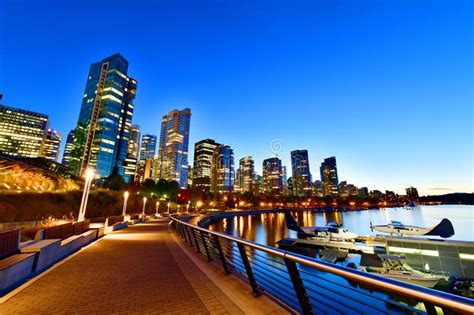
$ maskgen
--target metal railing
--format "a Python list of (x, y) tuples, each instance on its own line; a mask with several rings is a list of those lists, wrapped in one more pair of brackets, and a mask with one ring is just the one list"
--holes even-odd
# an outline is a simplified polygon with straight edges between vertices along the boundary
[(264, 292), (293, 309), (304, 314), (470, 314), (474, 314), (474, 305), (473, 300), (433, 290), (339, 266), (294, 253), (255, 243), (244, 239), (213, 231), (185, 222), (172, 215), (171, 225), (180, 236), (200, 253), (206, 255), (208, 260), (221, 264), (225, 273), (234, 273), (249, 283), (254, 296), (259, 296)]

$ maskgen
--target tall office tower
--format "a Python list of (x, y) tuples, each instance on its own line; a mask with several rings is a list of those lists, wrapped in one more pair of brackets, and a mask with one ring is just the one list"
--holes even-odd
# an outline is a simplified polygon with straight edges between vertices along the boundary
[(298, 197), (311, 196), (311, 176), (309, 164), (308, 154), (308, 150), (295, 150), (291, 152), (292, 175), (294, 186), (294, 191)]
[(70, 158), (69, 167), (75, 174), (82, 175), (87, 168), (94, 168), (99, 178), (109, 177), (113, 172), (125, 177), (125, 162), (127, 154), (134, 108), (133, 101), (136, 94), (137, 82), (128, 76), (128, 61), (117, 53), (91, 65), (88, 76), (74, 138), (74, 143)]
[(127, 156), (124, 167), (125, 169), (125, 181), (130, 182), (134, 179), (137, 173), (139, 156), (140, 156), (140, 125), (132, 125), (128, 145)]
[(69, 132), (67, 137), (65, 146), (63, 154), (62, 162), (61, 162), (64, 166), (68, 167), (72, 150), (73, 149), (73, 145), (75, 133), (75, 131), (74, 129)]
[(319, 180), (315, 180), (313, 184), (313, 195), (317, 197), (324, 197), (324, 190), (323, 183)]
[(334, 196), (338, 194), (338, 178), (336, 162), (336, 157), (330, 157), (325, 159), (320, 168), (321, 180), (323, 184), (324, 191), (324, 195)]
[(252, 156), (246, 156), (248, 157), (244, 157), (239, 160), (239, 191), (242, 192), (249, 192), (253, 191), (253, 189), (255, 178), (255, 170), (254, 161)]
[(157, 172), (153, 170), (153, 166), (155, 165), (154, 160), (156, 152), (157, 137), (156, 135), (144, 134), (142, 136), (142, 140), (140, 150), (137, 174), (136, 180), (141, 182), (148, 178), (152, 177), (152, 172)]
[(52, 129), (48, 129), (45, 137), (42, 151), (41, 156), (48, 159), (55, 161), (58, 161), (59, 157), (61, 140), (61, 136), (56, 130)]
[(214, 151), (212, 161), (211, 186), (211, 192), (216, 194), (219, 193), (226, 193), (234, 191), (234, 156), (233, 151), (231, 147), (227, 145), (219, 145)]
[(188, 163), (188, 159), (189, 133), (190, 127), (191, 111), (188, 107), (182, 110), (174, 110), (163, 116), (162, 121), (159, 146), (160, 168), (159, 179), (173, 180), (178, 182), (181, 188), (186, 188), (187, 183)]
[(48, 116), (46, 115), (26, 110), (10, 107), (0, 104), (0, 152), (7, 155), (21, 157), (39, 157), (41, 154), (48, 126)]
[(288, 187), (287, 170), (286, 166), (282, 166), (282, 185), (283, 189), (282, 191), (284, 195), (287, 195), (289, 191)]
[(272, 194), (281, 194), (283, 189), (283, 180), (282, 167), (281, 160), (276, 157), (272, 158), (266, 159), (263, 162), (263, 189), (265, 193)]
[(212, 162), (214, 151), (220, 144), (211, 139), (205, 139), (195, 143), (194, 148), (194, 152), (193, 175), (192, 184), (193, 190), (203, 191), (210, 192), (211, 188), (211, 182)]

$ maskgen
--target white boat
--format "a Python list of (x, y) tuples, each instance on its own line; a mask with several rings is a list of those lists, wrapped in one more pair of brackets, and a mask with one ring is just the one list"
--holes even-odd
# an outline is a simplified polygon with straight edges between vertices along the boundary
[(360, 266), (358, 269), (368, 272), (381, 275), (381, 276), (397, 280), (411, 283), (417, 285), (430, 288), (434, 287), (440, 280), (448, 278), (446, 276), (429, 273), (416, 270), (405, 262), (405, 256), (381, 254), (375, 255), (378, 258), (379, 264), (374, 264), (367, 266)]
[(325, 226), (321, 227), (313, 226), (299, 226), (297, 222), (289, 212), (285, 212), (285, 217), (288, 229), (298, 232), (298, 237), (306, 237), (320, 239), (328, 239), (338, 241), (354, 241), (358, 236), (358, 235), (347, 230), (342, 227), (338, 226), (335, 222), (330, 222)]
[(372, 225), (372, 222), (370, 222), (370, 227), (372, 231), (377, 231), (388, 234), (393, 235), (397, 235), (404, 236), (402, 235), (419, 236), (439, 236), (444, 238), (448, 238), (454, 235), (454, 229), (452, 223), (448, 219), (444, 218), (440, 223), (434, 226), (430, 227), (422, 227), (410, 225), (405, 225), (399, 221), (391, 221), (391, 223), (384, 225)]

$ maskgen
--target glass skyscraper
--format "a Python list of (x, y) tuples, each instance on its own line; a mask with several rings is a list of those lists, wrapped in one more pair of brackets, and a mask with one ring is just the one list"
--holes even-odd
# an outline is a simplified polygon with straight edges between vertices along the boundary
[(324, 195), (334, 196), (338, 194), (339, 189), (338, 184), (339, 184), (338, 179), (337, 169), (336, 162), (336, 157), (330, 157), (325, 159), (323, 163), (321, 163), (320, 171), (321, 175), (321, 181), (323, 185)]
[(73, 146), (69, 163), (69, 167), (74, 174), (82, 174), (87, 167), (95, 169), (99, 178), (107, 177), (114, 172), (125, 177), (125, 166), (132, 123), (132, 119), (134, 108), (133, 102), (136, 94), (137, 82), (128, 76), (128, 62), (121, 54), (116, 53), (98, 62), (92, 64), (89, 71), (77, 125), (75, 132)]
[(295, 150), (291, 152), (291, 159), (293, 182), (293, 189), (295, 194), (300, 197), (305, 196), (311, 196), (311, 176), (309, 164), (308, 154), (308, 150)]
[(193, 189), (203, 191), (209, 192), (211, 188), (211, 183), (212, 163), (214, 151), (220, 144), (211, 139), (205, 139), (195, 143), (194, 148), (194, 153), (193, 176), (192, 183)]
[(61, 136), (56, 130), (52, 129), (48, 129), (45, 137), (42, 151), (41, 156), (48, 159), (55, 161), (58, 161), (60, 152)]
[(48, 116), (43, 114), (21, 109), (11, 107), (0, 104), (0, 152), (4, 154), (17, 157), (39, 157), (41, 155), (48, 126)]
[(276, 157), (272, 157), (274, 158), (265, 159), (262, 166), (263, 168), (263, 192), (271, 194), (278, 194), (282, 193), (283, 187), (283, 173), (281, 160)]
[(215, 148), (213, 155), (212, 164), (211, 187), (211, 192), (216, 193), (226, 193), (234, 191), (234, 156), (233, 151), (231, 147), (227, 145), (220, 145)]
[(162, 118), (161, 131), (159, 145), (159, 155), (160, 165), (159, 179), (172, 180), (177, 181), (182, 188), (186, 188), (187, 184), (188, 166), (188, 159), (189, 133), (190, 127), (191, 111), (188, 107), (182, 110), (174, 110), (170, 112)]
[(72, 150), (73, 148), (73, 146), (75, 131), (74, 129), (69, 132), (67, 137), (65, 146), (63, 154), (62, 162), (61, 162), (64, 166), (68, 167)]

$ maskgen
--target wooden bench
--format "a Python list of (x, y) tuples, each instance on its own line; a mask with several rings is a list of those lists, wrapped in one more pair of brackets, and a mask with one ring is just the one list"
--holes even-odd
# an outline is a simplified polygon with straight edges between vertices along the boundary
[(20, 229), (13, 230), (4, 232), (0, 232), (0, 292), (20, 282), (26, 278), (32, 273), (35, 259), (35, 253), (21, 254), (19, 249), (20, 241)]

